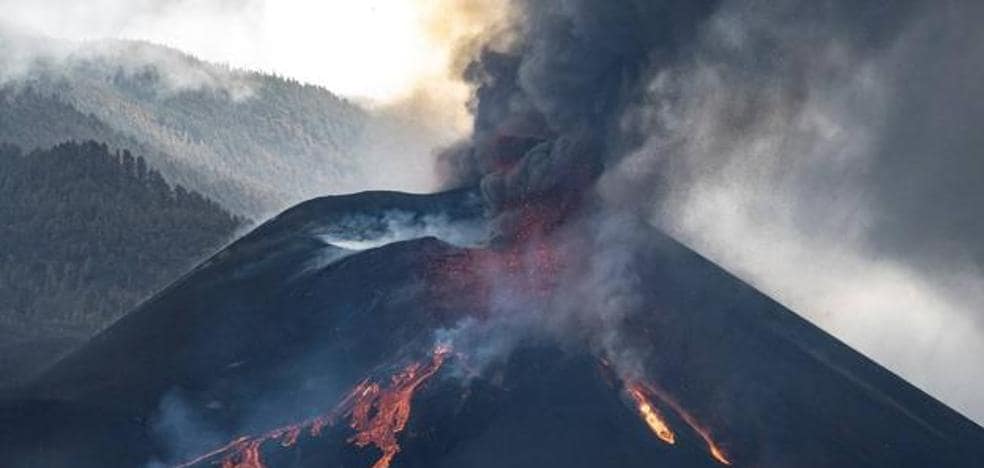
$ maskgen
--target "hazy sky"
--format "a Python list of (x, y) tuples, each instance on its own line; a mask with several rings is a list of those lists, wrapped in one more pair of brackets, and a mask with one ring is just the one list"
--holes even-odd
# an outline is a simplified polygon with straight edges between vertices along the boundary
[(381, 99), (404, 97), (422, 77), (440, 75), (447, 69), (448, 51), (435, 45), (428, 31), (428, 16), (439, 2), (422, 0), (91, 0), (84, 2), (68, 0), (0, 0), (1, 21), (43, 34), (67, 39), (114, 38), (143, 39), (175, 47), (205, 59), (241, 67), (277, 72), (303, 81), (322, 85), (341, 95)]

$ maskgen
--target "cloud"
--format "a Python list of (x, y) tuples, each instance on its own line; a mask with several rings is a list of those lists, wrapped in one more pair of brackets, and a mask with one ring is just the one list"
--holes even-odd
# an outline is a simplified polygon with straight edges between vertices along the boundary
[[(98, 0), (84, 4), (63, 0), (40, 0), (32, 2), (0, 0), (3, 22), (36, 34), (74, 41), (111, 38), (144, 40), (176, 48), (206, 60), (243, 68), (286, 75), (303, 82), (317, 84), (344, 96), (385, 102), (408, 98), (429, 82), (438, 80), (447, 85), (454, 85), (449, 69), (450, 49), (482, 29), (476, 12), (489, 13), (492, 2), (471, 1), (461, 5), (437, 0), (371, 0), (360, 2), (341, 0)], [(440, 97), (456, 97), (455, 106), (463, 106), (467, 93), (462, 86), (450, 90), (446, 85)], [(455, 26), (437, 28), (437, 24)], [(487, 4), (479, 10), (478, 3)]]

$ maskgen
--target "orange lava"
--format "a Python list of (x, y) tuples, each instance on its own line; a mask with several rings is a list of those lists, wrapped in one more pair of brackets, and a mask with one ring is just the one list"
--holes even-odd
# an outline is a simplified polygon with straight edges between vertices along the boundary
[(627, 388), (630, 395), (636, 403), (640, 414), (653, 432), (658, 438), (669, 444), (675, 444), (675, 435), (659, 412), (646, 395), (642, 387), (637, 384), (630, 384)]
[(732, 465), (731, 461), (726, 456), (723, 451), (715, 442), (711, 437), (709, 431), (702, 426), (688, 413), (680, 409), (676, 409), (677, 412), (686, 423), (697, 433), (698, 433), (708, 446), (708, 450), (711, 456), (718, 462), (724, 465)]
[(351, 427), (358, 432), (348, 440), (359, 447), (373, 445), (382, 451), (383, 455), (372, 468), (388, 468), (393, 458), (401, 450), (396, 437), (405, 427), (410, 415), (412, 398), (415, 391), (421, 384), (436, 373), (442, 365), (450, 349), (440, 346), (433, 354), (431, 362), (427, 364), (413, 363), (391, 378), (390, 385), (384, 389), (379, 384), (363, 382), (357, 389), (351, 412)]
[(678, 403), (666, 393), (656, 388), (655, 386), (638, 382), (631, 382), (626, 385), (630, 393), (639, 392), (643, 395), (649, 395), (662, 401), (665, 405), (669, 407), (682, 419), (702, 438), (707, 445), (710, 456), (723, 465), (730, 465), (732, 464), (723, 451), (712, 438), (709, 431)]
[(383, 452), (382, 457), (374, 463), (373, 468), (387, 468), (400, 449), (396, 436), (405, 428), (410, 415), (412, 397), (416, 389), (439, 370), (452, 350), (446, 346), (438, 346), (427, 363), (413, 362), (392, 377), (388, 386), (384, 388), (380, 385), (367, 379), (358, 385), (329, 412), (298, 423), (276, 428), (258, 436), (242, 436), (221, 447), (188, 461), (175, 466), (175, 468), (187, 468), (215, 459), (222, 468), (267, 468), (262, 459), (262, 446), (268, 441), (278, 441), (281, 447), (290, 447), (296, 444), (302, 433), (306, 431), (312, 437), (318, 437), (326, 426), (333, 425), (339, 416), (350, 416), (350, 425), (357, 433), (347, 441), (359, 447), (373, 445)]
[(714, 443), (714, 442), (708, 439), (707, 441), (711, 455), (720, 463), (727, 465), (731, 465), (731, 462), (727, 459), (723, 453)]
[(429, 283), (439, 302), (450, 309), (476, 309), (481, 313), (487, 311), (488, 305), (497, 294), (507, 294), (515, 299), (540, 300), (550, 297), (555, 291), (561, 271), (565, 266), (562, 251), (549, 239), (538, 234), (525, 234), (525, 232), (538, 232), (533, 228), (524, 228), (524, 241), (500, 248), (471, 249), (436, 260), (430, 267), (428, 273), (431, 277)]

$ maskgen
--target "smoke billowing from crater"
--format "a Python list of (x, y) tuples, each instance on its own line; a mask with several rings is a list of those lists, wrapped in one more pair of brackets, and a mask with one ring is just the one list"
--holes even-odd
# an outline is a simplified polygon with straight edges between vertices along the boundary
[[(657, 435), (690, 427), (716, 463), (796, 458), (770, 446), (782, 429), (761, 424), (750, 434), (741, 425), (750, 412), (728, 390), (758, 391), (754, 365), (736, 362), (749, 373), (740, 375), (691, 346), (714, 337), (673, 336), (662, 330), (710, 330), (730, 346), (745, 336), (687, 322), (686, 310), (648, 310), (655, 305), (694, 306), (687, 281), (656, 283), (653, 278), (700, 278), (695, 271), (672, 271), (649, 222), (668, 232), (973, 417), (981, 418), (972, 396), (984, 377), (971, 368), (956, 376), (925, 373), (940, 362), (975, 363), (958, 349), (980, 347), (980, 334), (958, 325), (978, 319), (959, 302), (977, 300), (966, 289), (935, 286), (922, 256), (892, 255), (885, 247), (907, 236), (884, 236), (885, 219), (908, 219), (915, 229), (921, 216), (883, 201), (892, 184), (882, 181), (886, 172), (912, 170), (881, 156), (894, 123), (888, 112), (911, 97), (896, 94), (891, 72), (917, 50), (910, 47), (930, 21), (952, 22), (950, 15), (905, 5), (787, 2), (516, 1), (491, 34), (464, 34), (460, 72), (474, 88), (472, 135), (439, 155), (440, 173), (447, 186), (478, 186), (492, 225), (491, 248), (476, 246), (436, 258), (402, 295), (426, 290), (440, 307), (454, 311), (436, 334), (467, 362), (465, 370), (452, 365), (454, 378), (470, 378), (496, 368), (529, 341), (546, 340), (589, 351), (608, 369), (646, 422), (659, 412)], [(892, 326), (887, 312), (903, 313), (914, 329)], [(927, 354), (926, 360), (898, 354), (900, 343)], [(702, 387), (675, 380), (681, 374), (701, 380)], [(925, 335), (947, 331), (953, 345)], [(676, 393), (658, 389), (665, 375)], [(298, 366), (303, 371), (320, 368), (315, 363)], [(928, 183), (927, 193), (947, 188)], [(946, 249), (931, 253), (945, 260)], [(887, 396), (877, 404), (897, 404)]]
[[(972, 2), (950, 1), (935, 5), (906, 2), (703, 2), (581, 1), (510, 1), (510, 26), (499, 31), (503, 39), (487, 38), (488, 47), (473, 47), (463, 76), (474, 86), (472, 137), (440, 154), (440, 172), (450, 186), (480, 183), (501, 239), (521, 237), (530, 211), (547, 213), (541, 224), (551, 229), (562, 224), (589, 226), (622, 211), (641, 215), (905, 377), (979, 420), (984, 409), (974, 395), (984, 382), (978, 361), (984, 336), (979, 308), (984, 302), (980, 223), (974, 213), (984, 202), (979, 138), (969, 123), (984, 117), (976, 76), (983, 67), (980, 34), (968, 18), (980, 17), (981, 9)], [(940, 372), (956, 364), (960, 373)]]
[[(950, 174), (949, 178), (918, 184), (919, 192), (975, 201), (972, 158), (954, 156), (933, 161), (959, 161), (958, 167), (917, 158), (921, 141), (904, 141), (926, 127), (893, 114), (922, 92), (952, 98), (948, 91), (898, 78), (899, 64), (926, 59), (925, 30), (953, 32), (942, 43), (969, 44), (974, 37), (957, 1), (943, 8), (875, 3), (514, 0), (491, 31), (443, 31), (463, 44), (453, 65), (474, 88), (472, 135), (439, 155), (444, 184), (466, 189), (421, 196), (376, 192), (313, 200), (284, 213), (235, 244), (45, 377), (56, 394), (155, 412), (163, 460), (186, 465), (264, 466), (263, 457), (305, 457), (310, 466), (352, 456), (352, 466), (427, 463), (403, 446), (430, 447), (442, 457), (489, 434), (516, 432), (560, 413), (548, 428), (579, 425), (578, 439), (596, 441), (597, 427), (619, 432), (613, 439), (693, 462), (689, 465), (840, 466), (925, 466), (924, 460), (972, 453), (979, 429), (792, 316), (784, 309), (660, 234), (667, 231), (930, 390), (973, 417), (980, 418), (973, 395), (983, 379), (966, 350), (981, 346), (973, 307), (979, 275), (964, 259), (976, 224), (953, 205), (933, 204), (934, 229), (919, 226), (926, 214), (899, 200), (898, 179), (914, 185), (916, 170)], [(928, 232), (951, 225), (954, 242), (913, 246), (909, 232)], [(957, 127), (937, 129), (949, 137), (942, 149), (972, 148), (973, 136)], [(600, 443), (590, 449), (647, 466), (638, 452)], [(938, 112), (973, 115), (974, 105), (953, 101)], [(925, 354), (924, 359), (896, 359), (899, 342)], [(521, 399), (523, 417), (495, 415)], [(425, 428), (413, 427), (417, 409), (431, 412)], [(919, 374), (927, 369), (957, 367), (959, 375)], [(927, 336), (927, 320), (954, 343)], [(133, 393), (129, 373), (147, 378)], [(974, 95), (971, 80), (955, 89)], [(909, 330), (891, 324), (902, 313)], [(94, 387), (70, 385), (94, 376)], [(535, 451), (555, 441), (534, 439)], [(472, 451), (484, 461), (500, 454)], [(633, 427), (647, 437), (634, 442)], [(481, 11), (486, 2), (465, 3)]]

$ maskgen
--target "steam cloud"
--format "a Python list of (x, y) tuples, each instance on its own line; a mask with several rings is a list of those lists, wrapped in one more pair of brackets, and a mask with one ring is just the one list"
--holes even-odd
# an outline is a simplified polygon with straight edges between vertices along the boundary
[(252, 84), (243, 73), (221, 66), (197, 66), (189, 57), (141, 42), (94, 41), (77, 43), (46, 38), (20, 32), (13, 28), (6, 28), (0, 23), (0, 86), (7, 85), (17, 86), (28, 80), (41, 76), (63, 79), (70, 78), (73, 72), (90, 67), (117, 70), (130, 78), (153, 71), (158, 79), (154, 91), (162, 95), (170, 95), (186, 91), (207, 90), (222, 92), (233, 100), (239, 101), (251, 97), (255, 91)]
[[(984, 382), (979, 356), (984, 352), (982, 222), (975, 213), (983, 203), (981, 137), (972, 124), (984, 116), (978, 72), (984, 68), (981, 31), (972, 23), (984, 10), (971, 2), (952, 1), (929, 5), (913, 2), (766, 2), (518, 1), (511, 2), (513, 26), (475, 53), (465, 75), (475, 85), (474, 136), (443, 153), (440, 166), (449, 185), (480, 183), (501, 237), (517, 236), (524, 211), (547, 202), (556, 221), (578, 211), (590, 224), (608, 226), (623, 210), (637, 213), (979, 422), (984, 409), (976, 395)], [(602, 306), (631, 307), (631, 273), (621, 265), (594, 264)], [(599, 240), (618, 227), (589, 229)]]

